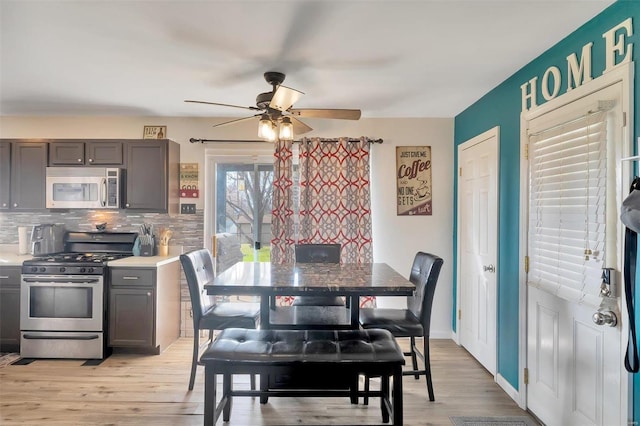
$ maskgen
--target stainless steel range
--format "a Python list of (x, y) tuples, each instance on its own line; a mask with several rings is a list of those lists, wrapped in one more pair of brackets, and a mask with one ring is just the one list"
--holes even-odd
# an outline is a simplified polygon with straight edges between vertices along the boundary
[(66, 232), (65, 237), (64, 252), (35, 257), (22, 263), (22, 271), (20, 328), (21, 332), (21, 357), (26, 358), (60, 358), (103, 359), (106, 355), (105, 326), (106, 322), (105, 289), (104, 283), (108, 273), (107, 262), (121, 258), (131, 256), (137, 233), (85, 232)]

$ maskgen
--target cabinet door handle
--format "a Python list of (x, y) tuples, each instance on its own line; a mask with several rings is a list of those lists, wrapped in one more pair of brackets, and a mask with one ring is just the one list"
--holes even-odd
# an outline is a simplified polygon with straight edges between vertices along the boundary
[(7, 279), (10, 277), (8, 276), (0, 276), (0, 279)]
[(81, 163), (83, 161), (81, 160), (83, 159), (79, 158), (78, 157), (77, 162)]
[(147, 296), (151, 297), (149, 296), (151, 296), (151, 292), (147, 292)]
[(13, 206), (15, 207), (18, 207), (18, 204), (16, 203), (15, 202)]
[(140, 277), (134, 276), (123, 276), (122, 279), (125, 280), (136, 280)]
[(88, 161), (91, 163), (94, 161), (91, 157)]

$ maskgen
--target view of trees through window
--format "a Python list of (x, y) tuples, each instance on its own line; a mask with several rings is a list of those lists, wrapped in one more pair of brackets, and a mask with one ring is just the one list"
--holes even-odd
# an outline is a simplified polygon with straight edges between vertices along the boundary
[(273, 182), (273, 164), (218, 164), (217, 171), (217, 197), (216, 228), (217, 232), (227, 232), (237, 235), (241, 243), (243, 252), (247, 255), (255, 249), (259, 251), (260, 257), (268, 256), (271, 233), (272, 190)]

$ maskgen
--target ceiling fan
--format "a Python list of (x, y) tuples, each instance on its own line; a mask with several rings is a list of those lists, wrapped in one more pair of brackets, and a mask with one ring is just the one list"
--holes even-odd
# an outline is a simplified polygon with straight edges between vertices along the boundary
[(293, 139), (294, 132), (297, 135), (307, 133), (313, 129), (298, 119), (298, 117), (307, 118), (318, 118), (335, 119), (358, 120), (361, 116), (361, 111), (357, 109), (293, 109), (293, 104), (305, 93), (282, 85), (286, 74), (274, 71), (269, 71), (264, 73), (265, 80), (272, 85), (272, 91), (258, 94), (256, 98), (256, 106), (243, 106), (221, 103), (192, 100), (185, 100), (185, 102), (206, 104), (244, 109), (255, 111), (253, 115), (220, 123), (212, 127), (217, 127), (254, 119), (260, 116), (258, 131), (258, 136), (264, 139), (273, 141), (278, 137), (282, 139)]

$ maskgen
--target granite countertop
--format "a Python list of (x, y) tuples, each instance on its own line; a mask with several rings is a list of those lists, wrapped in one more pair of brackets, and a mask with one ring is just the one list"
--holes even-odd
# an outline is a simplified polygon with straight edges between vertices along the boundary
[[(109, 262), (108, 265), (115, 267), (156, 267), (179, 260), (179, 256), (182, 251), (182, 246), (169, 246), (169, 256), (153, 256), (147, 257), (137, 256), (133, 256)], [(0, 266), (21, 266), (24, 261), (32, 258), (32, 254), (18, 254), (18, 245), (6, 245), (0, 245)]]
[(146, 257), (142, 256), (133, 256), (108, 262), (108, 266), (113, 267), (128, 267), (132, 268), (139, 267), (156, 267), (173, 262), (179, 260), (179, 254), (171, 254), (171, 253), (167, 256), (150, 256)]

